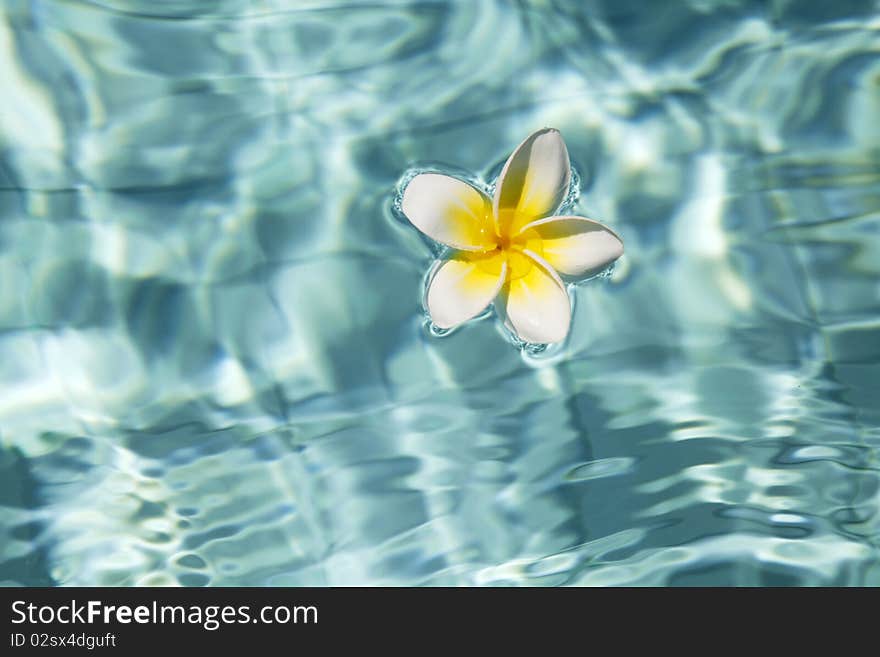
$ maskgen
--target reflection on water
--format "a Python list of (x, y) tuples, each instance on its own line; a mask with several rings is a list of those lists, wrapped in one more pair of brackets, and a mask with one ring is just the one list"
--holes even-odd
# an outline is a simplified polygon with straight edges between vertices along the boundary
[[(0, 256), (0, 581), (28, 584), (527, 584), (880, 584), (880, 5), (876, 2), (676, 0), (655, 13), (636, 0), (352, 3), (333, 0), (8, 0), (0, 13)], [(623, 235), (628, 250), (610, 280), (578, 288), (572, 338), (560, 358), (526, 361), (498, 337), (493, 321), (477, 322), (441, 339), (425, 332), (419, 304), (421, 278), (432, 257), (424, 243), (390, 216), (395, 182), (415, 162), (453, 163), (474, 171), (503, 158), (524, 135), (547, 124), (562, 129), (581, 179), (580, 212), (598, 217)]]

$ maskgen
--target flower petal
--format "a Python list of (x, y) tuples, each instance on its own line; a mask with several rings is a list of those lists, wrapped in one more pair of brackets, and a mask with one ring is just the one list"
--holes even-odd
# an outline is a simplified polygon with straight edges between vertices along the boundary
[(501, 254), (483, 256), (460, 253), (445, 262), (438, 268), (430, 282), (427, 293), (426, 304), (433, 323), (440, 328), (452, 328), (474, 317), (484, 310), (497, 296), (506, 278), (507, 264)]
[(554, 213), (568, 194), (571, 177), (569, 155), (562, 137), (558, 130), (546, 128), (531, 134), (510, 156), (500, 174), (493, 201), (493, 208), (499, 234), (509, 234), (525, 223)]
[(554, 216), (532, 222), (522, 228), (521, 233), (533, 229), (542, 240), (542, 256), (558, 273), (571, 276), (579, 276), (591, 271), (604, 269), (623, 254), (624, 248), (622, 240), (615, 232), (598, 222), (579, 216)]
[(489, 199), (481, 192), (466, 182), (442, 174), (424, 173), (416, 176), (410, 181), (404, 191), (401, 207), (402, 211), (413, 225), (432, 239), (457, 249), (479, 251), (494, 248), (494, 232), (491, 217), (491, 205)]
[(551, 343), (563, 341), (568, 334), (571, 318), (571, 310), (570, 301), (564, 285), (548, 263), (531, 251), (524, 249), (523, 253), (531, 258), (535, 264), (526, 275), (509, 281), (504, 287), (496, 305), (500, 314), (506, 317), (506, 322), (522, 340), (533, 343)]

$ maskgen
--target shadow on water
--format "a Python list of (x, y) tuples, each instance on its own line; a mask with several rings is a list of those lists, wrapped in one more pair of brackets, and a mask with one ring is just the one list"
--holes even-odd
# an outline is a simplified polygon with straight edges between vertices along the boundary
[[(9, 545), (17, 545), (20, 553), (22, 545), (27, 547), (20, 556), (0, 559), (0, 584), (36, 586), (51, 586), (55, 584), (50, 574), (44, 541), (40, 540), (45, 528), (38, 519), (19, 521), (3, 521)], [(39, 482), (31, 476), (28, 460), (15, 448), (0, 450), (0, 506), (3, 510), (0, 516), (23, 518), (29, 513), (36, 512), (40, 507), (39, 492)]]

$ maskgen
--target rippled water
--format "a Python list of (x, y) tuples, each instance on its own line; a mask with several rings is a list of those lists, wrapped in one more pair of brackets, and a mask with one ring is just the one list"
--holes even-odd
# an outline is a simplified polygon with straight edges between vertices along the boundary
[[(0, 581), (17, 584), (354, 585), (880, 584), (880, 2), (869, 0), (682, 0), (656, 5), (634, 0), (479, 2), (342, 2), (323, 0), (3, 0), (0, 20)], [(533, 129), (560, 127), (581, 177), (580, 211), (605, 221), (623, 236), (628, 250), (610, 279), (578, 288), (572, 338), (562, 353), (546, 360), (525, 359), (502, 338), (492, 320), (480, 321), (441, 339), (425, 331), (419, 301), (429, 248), (390, 215), (396, 181), (413, 164), (440, 163), (484, 174)]]

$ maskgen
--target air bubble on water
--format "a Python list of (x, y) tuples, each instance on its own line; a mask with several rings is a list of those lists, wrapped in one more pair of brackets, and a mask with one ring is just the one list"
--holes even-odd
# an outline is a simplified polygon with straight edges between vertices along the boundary
[(616, 265), (616, 261), (610, 265), (596, 275), (586, 280), (603, 279), (610, 279), (614, 273)]
[(521, 345), (521, 350), (525, 356), (537, 356), (547, 351), (550, 345), (542, 343), (530, 343), (526, 342)]
[(423, 317), (423, 326), (425, 331), (430, 337), (437, 338), (444, 338), (456, 332), (460, 325), (450, 328), (443, 328), (435, 324), (426, 312)]
[(556, 363), (561, 360), (566, 352), (567, 339), (560, 343), (533, 343), (522, 340), (508, 325), (500, 321), (498, 322), (499, 331), (507, 341), (519, 351), (524, 363), (531, 367), (541, 368)]
[[(524, 363), (531, 367), (540, 368), (555, 364), (564, 359), (566, 355), (567, 338), (564, 342), (558, 343), (539, 345), (529, 345), (521, 350), (521, 356)], [(534, 349), (529, 347), (537, 347)]]
[(426, 323), (427, 329), (431, 336), (439, 338), (445, 337), (449, 335), (454, 332), (454, 329), (444, 328), (439, 327), (435, 324), (429, 318)]
[(560, 207), (557, 211), (557, 214), (563, 214), (577, 204), (580, 196), (580, 176), (576, 168), (572, 165), (571, 170), (571, 177), (568, 192)]
[(532, 364), (535, 358), (543, 360), (542, 356), (549, 352), (555, 353), (557, 345), (542, 343), (534, 343), (526, 341), (520, 338), (510, 326), (499, 318), (498, 325), (499, 332), (507, 342), (520, 351), (523, 358), (527, 363)]
[(579, 287), (591, 282), (610, 279), (614, 273), (617, 262), (617, 260), (606, 267), (589, 275), (578, 279), (572, 282), (573, 285)]

